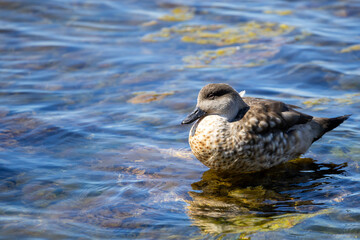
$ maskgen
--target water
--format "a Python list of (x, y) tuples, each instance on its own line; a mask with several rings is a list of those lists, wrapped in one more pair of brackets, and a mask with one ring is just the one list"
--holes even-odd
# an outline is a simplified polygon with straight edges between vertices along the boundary
[[(360, 236), (359, 142), (359, 79), (360, 1), (338, 1), (190, 1), (82, 0), (72, 1), (0, 0), (0, 130), (0, 239), (233, 239), (243, 238), (260, 239), (352, 239)], [(328, 117), (352, 113), (352, 117), (338, 128), (322, 138), (300, 159), (263, 173), (243, 174), (235, 178), (220, 176), (204, 167), (189, 151), (187, 140), (189, 126), (181, 126), (180, 122), (193, 109), (198, 91), (203, 85), (214, 82), (226, 82), (238, 90), (246, 89), (248, 96), (271, 98), (302, 106), (305, 113)]]

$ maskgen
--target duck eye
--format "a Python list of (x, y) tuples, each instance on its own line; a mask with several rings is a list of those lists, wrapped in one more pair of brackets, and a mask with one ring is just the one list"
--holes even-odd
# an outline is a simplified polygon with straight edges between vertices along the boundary
[(212, 93), (209, 93), (207, 97), (209, 99), (213, 100), (215, 97), (216, 96)]
[(229, 93), (228, 91), (224, 90), (220, 90), (218, 91), (212, 92), (207, 95), (207, 98), (213, 100), (218, 97), (220, 97)]

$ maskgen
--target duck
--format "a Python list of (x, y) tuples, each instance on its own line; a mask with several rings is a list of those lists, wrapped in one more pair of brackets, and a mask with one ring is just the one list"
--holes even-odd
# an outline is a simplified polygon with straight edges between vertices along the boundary
[(193, 124), (189, 133), (189, 144), (192, 152), (199, 161), (209, 168), (221, 172), (255, 172), (265, 170), (298, 157), (306, 152), (314, 142), (318, 140), (327, 132), (333, 130), (350, 117), (350, 114), (332, 118), (315, 117), (298, 111), (299, 107), (274, 100), (250, 97), (244, 97), (245, 92), (238, 92), (228, 84), (222, 83), (212, 83), (203, 87), (198, 94), (196, 108), (183, 120), (181, 124)]

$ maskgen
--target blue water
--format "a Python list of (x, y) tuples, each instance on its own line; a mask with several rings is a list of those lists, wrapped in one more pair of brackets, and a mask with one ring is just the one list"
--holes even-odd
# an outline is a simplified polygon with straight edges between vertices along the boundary
[[(354, 1), (192, 1), (80, 0), (68, 1), (0, 0), (0, 239), (237, 239), (241, 237), (255, 239), (352, 239), (360, 236), (360, 215), (358, 204), (360, 200), (359, 140), (360, 76), (360, 1)], [(235, 178), (220, 176), (204, 167), (191, 153), (187, 141), (189, 126), (181, 126), (180, 122), (194, 107), (198, 92), (206, 83), (225, 82), (251, 96), (276, 99), (300, 106), (308, 114), (326, 117), (353, 114), (349, 120), (314, 144), (303, 158), (263, 173), (244, 174)]]

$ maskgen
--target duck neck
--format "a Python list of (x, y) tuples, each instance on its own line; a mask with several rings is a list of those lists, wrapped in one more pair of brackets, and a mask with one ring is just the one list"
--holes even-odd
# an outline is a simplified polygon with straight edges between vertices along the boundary
[(248, 111), (251, 108), (242, 100), (241, 100), (242, 102), (235, 117), (231, 122), (236, 121), (238, 121), (242, 119)]

